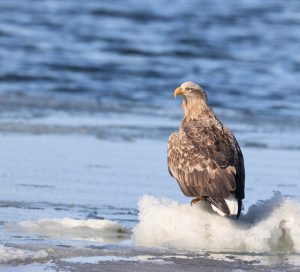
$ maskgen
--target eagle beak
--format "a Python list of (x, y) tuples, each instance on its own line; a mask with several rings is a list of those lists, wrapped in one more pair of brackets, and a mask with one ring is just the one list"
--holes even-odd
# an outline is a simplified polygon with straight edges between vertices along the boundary
[(176, 98), (177, 95), (182, 95), (183, 92), (181, 91), (183, 91), (181, 87), (178, 87), (174, 92), (174, 97)]

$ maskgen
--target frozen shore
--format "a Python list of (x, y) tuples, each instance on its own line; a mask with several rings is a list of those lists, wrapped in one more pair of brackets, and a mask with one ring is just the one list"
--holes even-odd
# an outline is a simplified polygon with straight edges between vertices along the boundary
[[(2, 218), (0, 229), (1, 244), (0, 259), (4, 271), (35, 271), (50, 270), (84, 271), (126, 269), (133, 271), (179, 271), (186, 269), (193, 271), (201, 268), (205, 271), (224, 271), (234, 269), (252, 269), (256, 271), (265, 269), (266, 265), (275, 269), (293, 269), (294, 265), (299, 265), (299, 196), (298, 184), (299, 170), (297, 166), (300, 156), (298, 150), (263, 148), (259, 147), (243, 148), (247, 169), (247, 178), (245, 206), (244, 214), (237, 223), (207, 212), (205, 208), (188, 206), (189, 200), (182, 195), (175, 181), (168, 175), (166, 163), (166, 142), (162, 140), (113, 141), (101, 140), (91, 136), (61, 135), (1, 134), (0, 139), (1, 159), (1, 196), (0, 207)], [(284, 231), (289, 232), (282, 244), (280, 239)], [(258, 200), (269, 200), (253, 206)], [(158, 200), (165, 197), (172, 200)], [(152, 196), (142, 198), (145, 194)]]

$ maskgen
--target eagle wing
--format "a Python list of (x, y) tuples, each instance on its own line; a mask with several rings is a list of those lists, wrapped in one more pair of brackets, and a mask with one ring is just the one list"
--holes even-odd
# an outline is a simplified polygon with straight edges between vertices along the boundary
[(244, 198), (244, 177), (245, 179), (243, 157), (235, 137), (229, 129), (225, 128), (218, 123), (210, 123), (205, 126), (199, 121), (183, 122), (179, 131), (180, 132), (171, 134), (168, 143), (168, 163), (169, 171), (176, 179), (183, 193), (188, 196), (206, 196), (213, 199), (222, 199), (228, 197), (231, 192), (236, 192), (236, 196), (239, 200)]

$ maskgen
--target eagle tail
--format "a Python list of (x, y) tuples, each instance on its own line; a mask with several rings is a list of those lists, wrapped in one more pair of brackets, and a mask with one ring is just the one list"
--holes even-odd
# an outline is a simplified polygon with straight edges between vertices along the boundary
[(224, 199), (213, 199), (209, 197), (208, 196), (207, 200), (211, 205), (213, 210), (218, 213), (218, 214), (222, 216), (229, 215), (230, 213), (229, 209)]
[(231, 194), (228, 198), (222, 199), (223, 198), (214, 199), (210, 197), (207, 198), (207, 200), (211, 205), (213, 210), (222, 216), (229, 215), (236, 215), (237, 217), (238, 218), (240, 214), (241, 206), (240, 200), (237, 200), (233, 194)]

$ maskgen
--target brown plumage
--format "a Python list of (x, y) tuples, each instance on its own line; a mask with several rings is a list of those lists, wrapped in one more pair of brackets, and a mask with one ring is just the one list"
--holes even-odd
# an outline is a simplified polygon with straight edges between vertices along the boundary
[(238, 204), (237, 217), (240, 215), (242, 200), (244, 197), (244, 188), (245, 176), (243, 155), (233, 133), (220, 122), (208, 104), (206, 94), (200, 86), (192, 82), (186, 82), (176, 89), (174, 95), (183, 95), (183, 101), (182, 107), (184, 111), (185, 115), (178, 132), (172, 133), (169, 138), (168, 145), (168, 165), (170, 174), (175, 177), (182, 191), (186, 196), (195, 197), (206, 200), (227, 215), (231, 214), (229, 207), (225, 199), (233, 195), (236, 199)]

